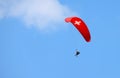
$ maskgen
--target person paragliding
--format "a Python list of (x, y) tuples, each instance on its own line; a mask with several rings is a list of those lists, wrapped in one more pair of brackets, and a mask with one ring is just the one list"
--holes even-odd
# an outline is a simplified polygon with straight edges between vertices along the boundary
[[(91, 40), (91, 36), (89, 30), (87, 26), (81, 18), (74, 16), (76, 17), (69, 17), (65, 18), (65, 22), (68, 22), (66, 23), (71, 22), (75, 28), (79, 31), (85, 40), (86, 42), (90, 42)], [(78, 56), (80, 53), (77, 49), (76, 52), (75, 56)]]
[(78, 56), (80, 53), (77, 49), (76, 52), (75, 56)]

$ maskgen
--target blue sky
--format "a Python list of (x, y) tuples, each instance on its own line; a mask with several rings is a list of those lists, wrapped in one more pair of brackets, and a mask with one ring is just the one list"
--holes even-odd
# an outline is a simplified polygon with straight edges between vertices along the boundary
[[(102, 0), (98, 1), (94, 0), (89, 1), (87, 0), (62, 0), (58, 1), (54, 0), (50, 0), (51, 1), (53, 1), (53, 6), (55, 1), (56, 6), (59, 5), (57, 8), (55, 8), (54, 13), (50, 15), (48, 15), (47, 11), (43, 11), (43, 17), (45, 12), (49, 19), (40, 19), (33, 15), (36, 14), (41, 13), (41, 10), (35, 10), (36, 13), (32, 12), (30, 12), (32, 16), (29, 16), (29, 12), (24, 10), (22, 13), (21, 9), (20, 11), (14, 11), (14, 6), (10, 5), (6, 6), (4, 9), (2, 5), (3, 3), (7, 4), (6, 0), (1, 0), (0, 3), (0, 39), (0, 78), (120, 78), (120, 73), (119, 75), (120, 69), (120, 34), (119, 36), (120, 30), (120, 8), (119, 10), (120, 4), (119, 6), (120, 1), (118, 0)], [(76, 29), (69, 23), (65, 23), (63, 18), (67, 16), (73, 15), (76, 14), (77, 16), (82, 18), (86, 23), (91, 33), (91, 42), (89, 43), (85, 42), (85, 41)], [(75, 57), (74, 55), (75, 53), (75, 49), (78, 49), (81, 53), (79, 57)], [(68, 12), (65, 12), (64, 8), (65, 8), (67, 7)], [(30, 4), (25, 0), (26, 1), (22, 3)], [(56, 9), (60, 11), (61, 12), (56, 12)], [(12, 10), (8, 7), (11, 7), (12, 6)], [(16, 0), (12, 0), (16, 2), (18, 1)], [(34, 22), (33, 18), (36, 18)], [(46, 23), (45, 20), (49, 20)], [(6, 12), (10, 12), (10, 14), (8, 13)], [(36, 2), (39, 1), (35, 0)], [(39, 3), (42, 4), (42, 2)], [(44, 24), (47, 23), (47, 25)], [(56, 15), (55, 17), (53, 16)]]

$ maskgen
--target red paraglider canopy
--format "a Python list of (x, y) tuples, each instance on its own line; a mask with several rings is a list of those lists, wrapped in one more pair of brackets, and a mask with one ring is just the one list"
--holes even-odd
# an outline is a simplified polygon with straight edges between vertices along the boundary
[(69, 17), (64, 20), (67, 22), (71, 22), (77, 29), (82, 35), (87, 42), (90, 42), (91, 38), (90, 33), (88, 29), (86, 24), (85, 24), (83, 20), (77, 17)]

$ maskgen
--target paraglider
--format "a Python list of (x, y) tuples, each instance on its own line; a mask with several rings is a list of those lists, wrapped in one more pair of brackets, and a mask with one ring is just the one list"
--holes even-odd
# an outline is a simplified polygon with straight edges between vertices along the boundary
[(86, 42), (90, 42), (91, 38), (91, 36), (87, 26), (82, 19), (81, 19), (77, 17), (69, 17), (65, 18), (66, 23), (67, 22), (71, 22), (77, 29), (82, 35), (83, 37), (86, 41)]
[[(74, 26), (81, 34), (85, 40), (86, 42), (90, 42), (91, 38), (91, 36), (89, 30), (87, 26), (81, 18), (77, 17), (67, 17), (66, 19), (65, 17), (65, 22), (68, 22), (66, 23), (71, 22)], [(78, 56), (80, 53), (77, 49), (76, 52), (75, 56)]]

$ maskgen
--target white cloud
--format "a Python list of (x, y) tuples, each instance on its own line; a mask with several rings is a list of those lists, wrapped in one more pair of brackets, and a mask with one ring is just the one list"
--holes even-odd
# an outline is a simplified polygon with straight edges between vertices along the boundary
[(72, 11), (68, 10), (70, 9), (68, 8), (64, 5), (60, 4), (61, 3), (57, 0), (0, 0), (0, 18), (9, 17), (13, 17), (21, 19), (27, 26), (35, 26), (41, 29), (52, 28), (56, 27), (56, 25), (53, 25), (59, 23), (60, 23), (62, 20), (63, 22), (65, 17), (70, 15), (73, 14)]

